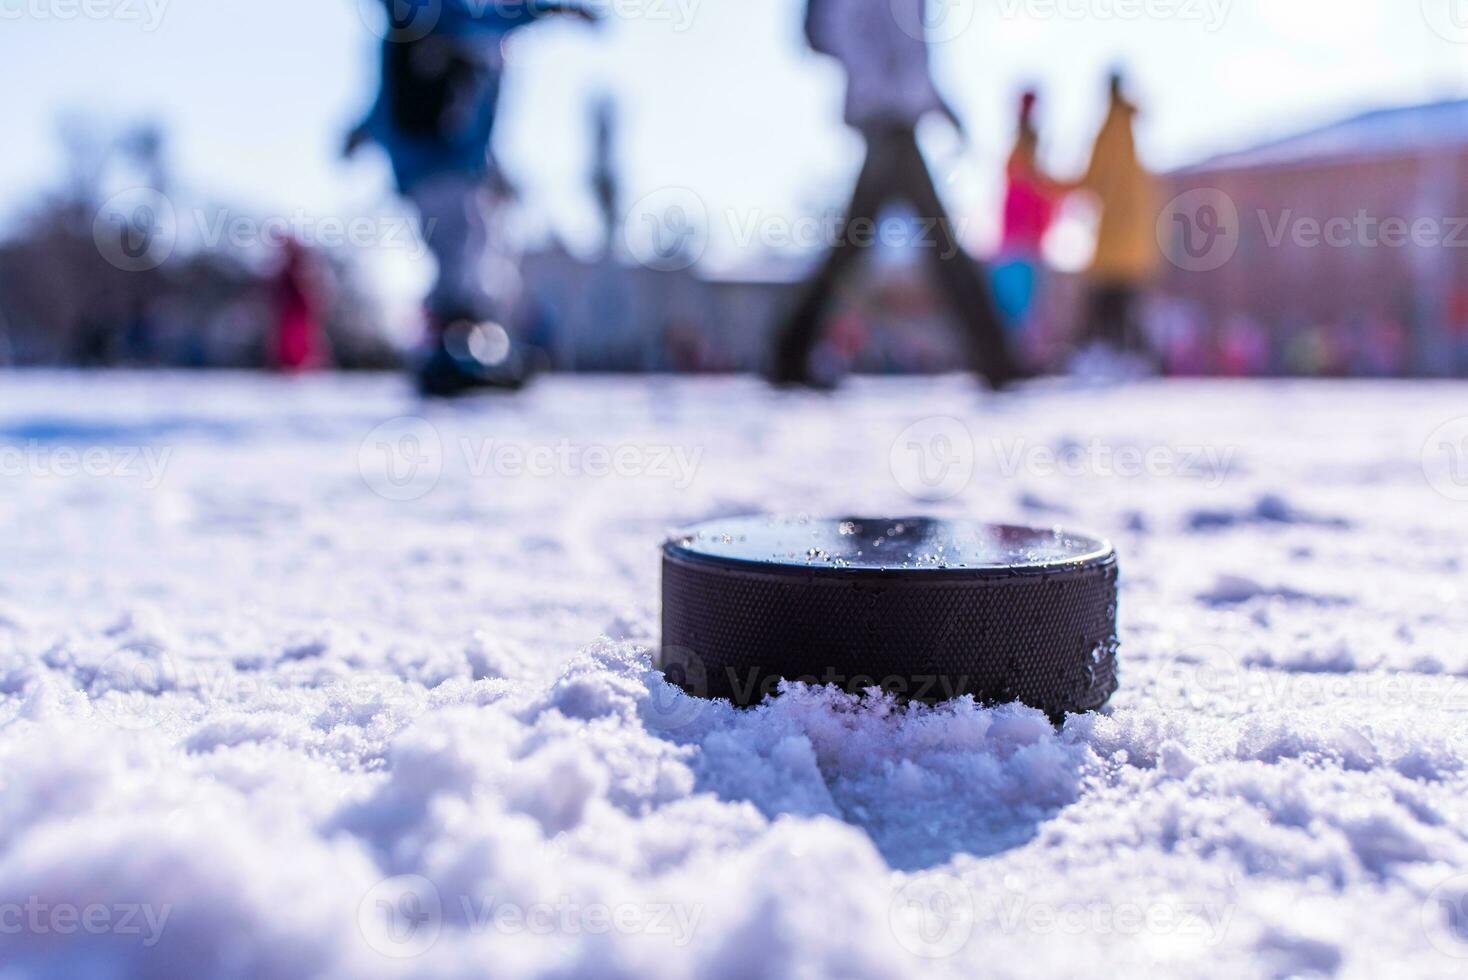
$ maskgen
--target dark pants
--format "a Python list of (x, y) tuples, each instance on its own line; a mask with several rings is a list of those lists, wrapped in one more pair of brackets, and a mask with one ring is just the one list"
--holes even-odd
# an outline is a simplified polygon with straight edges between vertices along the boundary
[(919, 215), (921, 237), (918, 244), (933, 270), (952, 310), (963, 327), (968, 356), (976, 372), (997, 385), (1013, 380), (1019, 374), (1007, 346), (983, 268), (960, 247), (917, 145), (913, 128), (905, 127), (867, 133), (867, 155), (849, 207), (827, 260), (805, 287), (801, 297), (775, 337), (774, 372), (777, 379), (796, 380), (806, 377), (808, 356), (819, 339), (823, 314), (840, 277), (876, 240), (877, 221), (883, 208), (893, 201), (907, 201)]
[(1116, 283), (1097, 283), (1090, 288), (1083, 341), (1103, 343), (1123, 352), (1147, 353), (1148, 345), (1137, 317), (1137, 289), (1133, 285)]

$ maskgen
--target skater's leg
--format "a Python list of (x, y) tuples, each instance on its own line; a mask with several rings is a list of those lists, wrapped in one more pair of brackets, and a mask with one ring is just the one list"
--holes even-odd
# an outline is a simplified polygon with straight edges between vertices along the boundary
[(912, 130), (907, 130), (894, 147), (894, 159), (902, 194), (912, 204), (929, 235), (925, 250), (942, 289), (947, 293), (951, 310), (963, 326), (969, 355), (975, 371), (997, 387), (1015, 380), (1021, 373), (1007, 345), (1001, 319), (995, 304), (986, 270), (963, 249), (934, 186)]
[(1119, 284), (1116, 288), (1121, 339), (1124, 351), (1146, 358), (1151, 355), (1150, 344), (1146, 336), (1141, 322), (1139, 297), (1136, 288), (1130, 284)]
[(417, 371), (419, 390), (429, 396), (451, 396), (474, 390), (516, 391), (528, 381), (527, 363), (502, 326), (490, 322), (494, 308), (485, 281), (489, 235), (483, 188), (478, 180), (448, 176), (425, 182), (410, 195), (419, 210), (423, 238), (438, 265), (438, 276), (427, 302), (431, 333), (429, 351)]
[(1110, 283), (1096, 283), (1090, 290), (1087, 315), (1083, 338), (1083, 343), (1102, 343), (1119, 351), (1126, 350), (1126, 310), (1128, 302), (1125, 289)]
[(1100, 342), (1102, 320), (1104, 311), (1100, 285), (1090, 283), (1085, 290), (1083, 307), (1075, 339), (1075, 346), (1078, 350)]
[(419, 213), (421, 235), (438, 267), (437, 278), (426, 303), (434, 322), (458, 319), (478, 319), (488, 315), (488, 297), (484, 279), (488, 234), (482, 189), (478, 181), (454, 176), (443, 176), (426, 181), (412, 192), (411, 197)]
[(805, 285), (794, 307), (774, 335), (772, 376), (776, 381), (798, 382), (808, 378), (807, 360), (818, 340), (825, 308), (843, 273), (871, 245), (877, 216), (889, 192), (887, 148), (882, 137), (869, 136), (867, 154), (846, 214), (822, 266)]

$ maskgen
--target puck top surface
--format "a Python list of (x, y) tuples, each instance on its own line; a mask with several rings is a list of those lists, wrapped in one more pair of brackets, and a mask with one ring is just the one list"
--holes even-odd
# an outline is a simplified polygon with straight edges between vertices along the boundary
[(756, 516), (724, 519), (690, 527), (667, 543), (665, 553), (671, 558), (730, 565), (758, 571), (845, 574), (910, 572), (920, 574), (948, 573), (991, 574), (1057, 569), (1106, 560), (1113, 552), (1106, 540), (1057, 528), (1042, 529), (933, 518), (817, 518)]

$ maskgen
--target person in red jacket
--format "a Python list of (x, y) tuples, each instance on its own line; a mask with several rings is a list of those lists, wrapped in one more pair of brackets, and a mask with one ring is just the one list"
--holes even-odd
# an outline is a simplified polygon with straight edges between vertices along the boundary
[(1034, 118), (1038, 97), (1036, 91), (1028, 90), (1021, 95), (1016, 141), (1006, 166), (1006, 183), (1001, 244), (993, 275), (995, 297), (1019, 346), (1028, 329), (1035, 296), (1043, 268), (1042, 245), (1060, 203), (1069, 188), (1046, 173), (1039, 162), (1040, 137)]
[(322, 366), (326, 359), (325, 332), (319, 316), (312, 258), (308, 250), (293, 238), (284, 243), (284, 259), (274, 282), (275, 327), (270, 358), (273, 367), (288, 373), (310, 370)]

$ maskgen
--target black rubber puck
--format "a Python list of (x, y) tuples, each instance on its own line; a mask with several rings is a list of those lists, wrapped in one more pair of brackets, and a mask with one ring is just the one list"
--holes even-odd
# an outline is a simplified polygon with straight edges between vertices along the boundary
[(1105, 540), (1056, 529), (1040, 529), (921, 518), (879, 519), (853, 517), (832, 519), (749, 517), (718, 521), (690, 528), (664, 546), (661, 668), (689, 693), (751, 706), (775, 691), (781, 678), (837, 686), (854, 694), (876, 686), (904, 697), (936, 703), (969, 693), (987, 704), (1021, 701), (1056, 717), (1100, 708), (1115, 690), (1117, 567), (1115, 552)]

